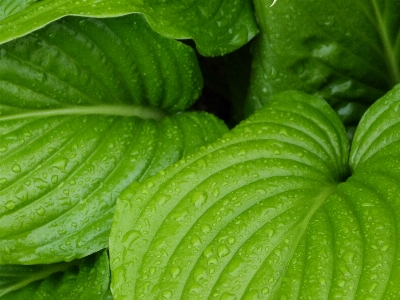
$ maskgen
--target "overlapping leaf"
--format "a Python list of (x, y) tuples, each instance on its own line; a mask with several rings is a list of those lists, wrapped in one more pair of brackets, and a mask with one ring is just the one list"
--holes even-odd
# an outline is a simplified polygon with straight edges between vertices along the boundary
[[(202, 79), (197, 61), (192, 49), (178, 42), (162, 37), (150, 29), (144, 19), (138, 15), (131, 15), (122, 18), (114, 19), (104, 19), (66, 18), (28, 36), (1, 46), (0, 53), (0, 88), (1, 104), (24, 109), (41, 108), (60, 108), (75, 105), (85, 106), (92, 105), (114, 105), (114, 108), (105, 109), (106, 113), (121, 106), (120, 111), (126, 111), (125, 105), (153, 106), (172, 112), (180, 111), (189, 107), (199, 96), (202, 86)], [(124, 114), (134, 114), (132, 109)], [(144, 111), (136, 113), (143, 116)]]
[(164, 168), (202, 145), (215, 139), (226, 130), (226, 126), (211, 115), (199, 113), (185, 113), (167, 117), (165, 111), (175, 111), (186, 108), (198, 94), (201, 87), (201, 77), (193, 51), (180, 43), (159, 36), (150, 30), (141, 16), (128, 16), (121, 19), (91, 20), (72, 18), (63, 20), (31, 35), (1, 47), (0, 70), (0, 105), (1, 110), (0, 125), (0, 264), (49, 263), (83, 257), (107, 246), (116, 197), (130, 183), (141, 180)]
[(74, 15), (96, 17), (108, 17), (125, 15), (131, 13), (142, 13), (157, 32), (166, 36), (174, 38), (194, 38), (200, 52), (206, 55), (220, 55), (235, 50), (250, 40), (257, 32), (250, 0), (241, 0), (227, 1), (223, 0), (213, 1), (203, 0), (193, 1), (189, 0), (183, 1), (170, 0), (166, 1), (133, 1), (123, 0), (119, 1), (91, 0), (72, 1), (64, 0), (44, 0), (40, 1), (14, 0), (5, 0), (0, 3), (0, 43), (8, 41), (33, 31), (55, 20), (68, 15)]
[(279, 1), (272, 7), (265, 1), (255, 0), (257, 16), (260, 21), (261, 33), (254, 49), (252, 80), (247, 108), (249, 112), (262, 106), (272, 94), (291, 89), (299, 90), (322, 97), (335, 107), (344, 102), (363, 103), (369, 105), (380, 97), (400, 81), (400, 22), (398, 16), (400, 9), (400, 2), (395, 0), (388, 1), (362, 0), (340, 1), (320, 1), (310, 2), (286, 0)]
[[(128, 188), (121, 194), (111, 234), (110, 249), (112, 276), (112, 289), (115, 299), (154, 299), (160, 297), (178, 299), (274, 299), (282, 297), (292, 299), (398, 299), (400, 295), (399, 252), (398, 248), (400, 173), (398, 169), (399, 155), (393, 156), (397, 147), (400, 117), (395, 108), (399, 100), (399, 87), (374, 105), (364, 118), (355, 139), (350, 164), (348, 162), (349, 148), (344, 128), (334, 111), (322, 100), (296, 92), (286, 92), (273, 97), (265, 107), (220, 140), (144, 182), (139, 188)], [(375, 141), (372, 137), (382, 133), (382, 138)], [(382, 112), (378, 118), (373, 118), (376, 111)], [(353, 172), (348, 180), (349, 170)]]
[[(6, 280), (9, 284), (0, 290), (3, 294), (2, 299), (22, 300), (29, 299), (35, 300), (56, 299), (85, 299), (102, 300), (109, 299), (109, 291), (110, 277), (109, 262), (107, 254), (104, 250), (102, 253), (97, 253), (82, 260), (69, 263), (51, 265), (31, 266), (0, 266), (0, 281)], [(12, 279), (14, 279), (14, 284), (10, 284)], [(66, 270), (61, 274), (58, 272)], [(9, 292), (10, 289), (15, 291)]]

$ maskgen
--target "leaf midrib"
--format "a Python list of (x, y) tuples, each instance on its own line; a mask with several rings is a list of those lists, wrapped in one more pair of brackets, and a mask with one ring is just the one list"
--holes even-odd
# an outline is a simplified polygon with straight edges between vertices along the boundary
[(94, 106), (73, 106), (62, 108), (48, 109), (44, 109), (24, 111), (20, 113), (10, 115), (0, 116), (0, 122), (33, 118), (39, 118), (59, 116), (84, 115), (102, 115), (111, 116), (134, 117), (139, 117), (143, 119), (149, 119), (162, 120), (167, 114), (163, 111), (156, 108), (140, 106), (118, 105), (98, 105)]

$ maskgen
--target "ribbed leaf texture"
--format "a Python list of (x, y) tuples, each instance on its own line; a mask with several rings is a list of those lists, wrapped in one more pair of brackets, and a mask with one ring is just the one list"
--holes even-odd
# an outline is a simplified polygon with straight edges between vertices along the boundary
[[(115, 299), (154, 299), (158, 298), (183, 299), (304, 299), (398, 299), (400, 295), (398, 232), (400, 183), (398, 135), (400, 118), (396, 110), (400, 100), (398, 87), (373, 105), (362, 121), (354, 142), (350, 163), (348, 163), (349, 147), (344, 127), (335, 113), (323, 100), (297, 92), (285, 92), (276, 96), (261, 110), (216, 142), (143, 182), (140, 186), (129, 187), (121, 194), (111, 232), (110, 249), (112, 276), (112, 289)], [(379, 134), (384, 137), (374, 140), (372, 136)], [(381, 112), (379, 118), (374, 118), (376, 110)]]
[(151, 31), (141, 16), (128, 16), (123, 18), (106, 20), (66, 19), (53, 24), (36, 33), (1, 47), (0, 70), (0, 190), (0, 264), (43, 264), (80, 258), (106, 247), (117, 195), (130, 183), (143, 180), (205, 144), (213, 141), (227, 130), (225, 125), (214, 117), (204, 113), (185, 113), (167, 116), (168, 111), (173, 112), (183, 109), (190, 105), (201, 88), (201, 76), (193, 50), (175, 41), (166, 39)]
[(149, 0), (141, 1), (122, 0), (118, 1), (92, 0), (69, 1), (65, 0), (41, 0), (37, 1), (19, 0), (3, 0), (0, 4), (0, 43), (5, 42), (24, 35), (38, 29), (51, 22), (67, 15), (73, 15), (93, 17), (111, 17), (124, 15), (132, 13), (140, 13), (145, 15), (154, 30), (165, 36), (182, 39), (193, 38), (200, 52), (205, 55), (220, 55), (235, 50), (249, 41), (258, 31), (253, 13), (252, 4), (250, 0), (216, 0), (212, 1), (204, 0), (194, 1), (190, 0), (180, 1), (175, 0), (161, 1), (153, 1)]

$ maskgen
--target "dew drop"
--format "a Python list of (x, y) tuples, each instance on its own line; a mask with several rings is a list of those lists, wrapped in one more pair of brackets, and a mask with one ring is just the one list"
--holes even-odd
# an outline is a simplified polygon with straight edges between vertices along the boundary
[(51, 182), (54, 184), (56, 184), (58, 181), (58, 176), (57, 175), (53, 175), (51, 178)]
[(11, 201), (6, 202), (5, 207), (9, 210), (11, 210), (15, 208), (15, 202), (10, 200)]
[(40, 216), (43, 216), (45, 213), (45, 209), (42, 207), (38, 207), (40, 208), (35, 209), (37, 214)]
[(221, 258), (227, 256), (230, 252), (229, 248), (227, 246), (223, 245), (222, 245), (218, 247), (218, 256)]
[(173, 278), (176, 278), (181, 272), (181, 268), (179, 267), (172, 267), (170, 273)]
[(11, 168), (11, 170), (15, 173), (20, 173), (21, 171), (21, 166), (19, 164), (15, 163), (14, 163)]
[(203, 234), (204, 233), (205, 234), (210, 232), (211, 231), (211, 227), (207, 224), (205, 224), (201, 226), (201, 230)]
[(162, 295), (165, 299), (171, 299), (173, 294), (172, 291), (168, 290), (167, 290), (163, 292)]
[(219, 188), (215, 188), (212, 193), (214, 197), (218, 198), (216, 197), (218, 197), (220, 193)]
[(231, 246), (232, 245), (235, 243), (236, 239), (234, 237), (230, 237), (229, 239), (228, 237), (228, 242)]
[(208, 196), (206, 192), (205, 191), (201, 192), (196, 191), (193, 195), (192, 198), (192, 200), (194, 204), (196, 207), (200, 207), (204, 205), (206, 203)]

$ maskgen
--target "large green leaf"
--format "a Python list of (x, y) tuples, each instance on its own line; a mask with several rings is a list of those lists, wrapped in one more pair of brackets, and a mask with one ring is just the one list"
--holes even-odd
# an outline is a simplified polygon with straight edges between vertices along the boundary
[(299, 0), (281, 0), (271, 7), (267, 1), (254, 0), (261, 31), (254, 49), (254, 57), (251, 86), (247, 107), (248, 113), (264, 105), (273, 94), (283, 91), (294, 89), (317, 95), (336, 107), (344, 102), (371, 104), (396, 84), (400, 82), (400, 20), (398, 16), (400, 9), (400, 2), (396, 0), (381, 1), (371, 0), (351, 0), (306, 2)]
[[(399, 88), (377, 102), (365, 116), (356, 135), (351, 160), (348, 164), (349, 147), (344, 128), (337, 115), (322, 99), (297, 92), (287, 92), (274, 96), (265, 107), (215, 143), (166, 169), (163, 173), (148, 179), (140, 186), (128, 187), (120, 196), (111, 233), (110, 250), (112, 277), (112, 289), (115, 299), (153, 299), (160, 298), (187, 299), (398, 299), (400, 295), (400, 256), (398, 235), (400, 210), (400, 191), (399, 152), (393, 157), (400, 139), (400, 116), (394, 112), (400, 100)], [(382, 132), (388, 133), (374, 145), (371, 137)], [(373, 149), (382, 154), (369, 155), (366, 149)], [(378, 119), (374, 117), (373, 110), (382, 112)], [(360, 136), (372, 143), (370, 148)]]
[[(188, 108), (200, 94), (202, 86), (201, 73), (193, 50), (179, 42), (162, 37), (150, 29), (143, 17), (136, 14), (116, 19), (91, 19), (72, 17), (58, 21), (28, 36), (0, 46), (0, 89), (1, 105), (17, 106), (26, 109), (71, 107), (73, 105), (121, 105), (120, 111), (124, 111), (124, 105), (158, 106), (158, 108), (174, 112)], [(143, 111), (137, 113), (143, 116)]]
[(1, 110), (0, 125), (0, 264), (18, 264), (49, 263), (83, 257), (107, 246), (116, 197), (129, 183), (142, 180), (162, 169), (206, 143), (211, 142), (226, 131), (226, 126), (214, 117), (204, 113), (184, 113), (166, 117), (165, 111), (176, 111), (190, 106), (201, 87), (201, 77), (193, 50), (179, 43), (159, 36), (150, 30), (140, 16), (128, 16), (121, 19), (100, 20), (71, 18), (63, 20), (28, 36), (1, 47), (0, 70), (0, 106)]
[[(50, 265), (32, 266), (22, 266), (18, 265), (0, 266), (0, 282), (5, 280), (8, 284), (6, 289), (0, 288), (2, 299), (19, 300), (23, 300), (30, 299), (34, 300), (69, 299), (78, 299), (85, 300), (89, 299), (96, 300), (102, 300), (107, 299), (109, 293), (110, 275), (108, 256), (106, 252), (102, 251), (79, 261), (68, 263)], [(10, 279), (14, 279), (14, 284), (12, 284)]]
[(171, 0), (167, 1), (141, 0), (130, 1), (124, 0), (111, 2), (103, 0), (83, 0), (79, 1), (55, 0), (32, 1), (28, 0), (2, 0), (0, 4), (0, 43), (8, 41), (26, 34), (42, 27), (47, 24), (64, 16), (73, 15), (96, 17), (108, 17), (125, 15), (134, 12), (144, 14), (151, 25), (156, 31), (166, 36), (176, 38), (193, 38), (197, 44), (199, 51), (206, 55), (220, 55), (235, 50), (250, 40), (257, 32), (250, 0), (238, 0), (230, 1), (222, 0), (214, 1), (202, 0), (198, 1), (188, 0), (183, 1)]

